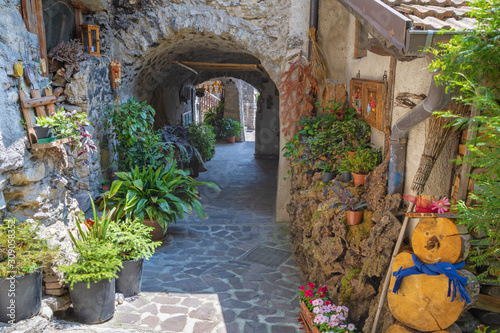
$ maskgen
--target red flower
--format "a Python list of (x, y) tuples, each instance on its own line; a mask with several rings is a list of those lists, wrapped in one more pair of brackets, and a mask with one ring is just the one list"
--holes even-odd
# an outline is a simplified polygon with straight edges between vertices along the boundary
[(93, 220), (89, 218), (88, 217), (84, 223), (87, 227), (88, 228), (90, 229), (93, 225), (95, 223), (94, 220)]
[(310, 288), (315, 288), (315, 285), (311, 282), (309, 282), (308, 285)]
[(328, 300), (326, 300), (325, 303), (326, 306), (331, 305), (331, 302)]
[(301, 286), (300, 289), (302, 291), (306, 290), (305, 289), (305, 286)]

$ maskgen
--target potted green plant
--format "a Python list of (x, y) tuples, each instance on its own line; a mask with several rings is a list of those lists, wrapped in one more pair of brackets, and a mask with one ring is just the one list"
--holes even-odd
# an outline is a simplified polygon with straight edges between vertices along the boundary
[(57, 139), (53, 132), (52, 123), (50, 117), (35, 117), (36, 119), (36, 124), (33, 128), (37, 137), (37, 142), (40, 143), (46, 143), (54, 141)]
[(228, 143), (234, 143), (235, 141), (235, 136), (240, 134), (242, 129), (242, 127), (239, 122), (236, 121), (229, 118), (222, 118), (218, 123), (219, 130), (221, 134), (219, 135), (223, 138), (227, 138)]
[(47, 245), (46, 238), (39, 237), (36, 233), (39, 224), (27, 222), (19, 223), (16, 218), (4, 220), (0, 227), (0, 322), (11, 324), (31, 317), (37, 314), (41, 306), (42, 292), (42, 266), (49, 264), (59, 251)]
[(346, 183), (350, 182), (352, 177), (350, 166), (347, 162), (344, 162), (347, 154), (344, 154), (339, 161), (339, 162), (337, 165), (337, 169), (340, 174), (341, 172), (342, 180), (345, 184)]
[(111, 182), (107, 179), (103, 179), (102, 182), (102, 191), (105, 192), (109, 191)]
[(117, 274), (116, 283), (116, 292), (121, 293), (126, 297), (130, 297), (139, 294), (141, 290), (141, 285), (143, 270), (143, 263), (145, 259), (147, 260), (154, 254), (155, 248), (161, 245), (161, 242), (152, 242), (151, 237), (152, 227), (147, 226), (137, 219), (132, 220), (127, 217), (125, 220), (110, 224), (108, 238), (111, 243), (113, 243), (118, 250), (118, 257), (123, 261), (123, 266)]
[(356, 225), (360, 223), (363, 215), (363, 211), (361, 208), (365, 207), (369, 204), (364, 200), (358, 200), (348, 189), (343, 187), (341, 183), (337, 181), (334, 181), (331, 187), (335, 195), (336, 199), (333, 204), (331, 208), (336, 208), (341, 207), (341, 212), (346, 210), (347, 216), (347, 223), (350, 225)]
[(375, 169), (380, 162), (381, 158), (381, 153), (380, 149), (366, 148), (364, 149), (358, 149), (355, 155), (348, 155), (343, 158), (340, 163), (341, 169), (346, 170), (350, 170), (354, 179), (355, 186), (363, 185), (367, 174)]
[(213, 127), (210, 125), (202, 123), (197, 124), (193, 123), (186, 127), (188, 138), (191, 145), (195, 147), (201, 155), (204, 161), (208, 161), (213, 157), (215, 150), (215, 134), (213, 131)]
[(70, 294), (76, 319), (79, 323), (90, 324), (99, 323), (109, 320), (114, 315), (115, 305), (115, 280), (118, 270), (123, 266), (118, 254), (118, 250), (114, 244), (108, 240), (108, 229), (112, 219), (114, 208), (108, 214), (105, 208), (100, 218), (97, 212), (92, 197), (93, 219), (85, 219), (83, 212), (76, 223), (78, 231), (79, 239), (70, 232), (71, 238), (75, 246), (75, 250), (78, 254), (78, 260), (71, 265), (59, 266), (59, 270), (65, 274), (64, 281), (70, 283)]
[(175, 223), (178, 218), (184, 218), (185, 213), (192, 214), (193, 209), (201, 218), (207, 218), (199, 199), (197, 186), (206, 185), (218, 191), (218, 186), (213, 183), (196, 181), (182, 170), (177, 169), (175, 161), (164, 167), (156, 170), (143, 168), (140, 170), (137, 166), (132, 172), (117, 172), (118, 179), (112, 183), (110, 191), (103, 196), (109, 206), (117, 209), (114, 214), (118, 220), (125, 217), (136, 218), (154, 228), (152, 240), (157, 241), (163, 239), (169, 223)]

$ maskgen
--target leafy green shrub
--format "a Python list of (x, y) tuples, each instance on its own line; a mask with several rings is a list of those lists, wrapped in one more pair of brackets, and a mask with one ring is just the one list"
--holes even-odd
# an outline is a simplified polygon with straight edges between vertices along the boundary
[(349, 154), (340, 161), (341, 169), (350, 171), (357, 174), (367, 174), (375, 169), (377, 165), (381, 163), (381, 150), (379, 149), (367, 148), (369, 149), (362, 149), (358, 150), (356, 154)]
[[(470, 153), (457, 163), (468, 163), (474, 168), (487, 170), (483, 173), (469, 175), (475, 182), (474, 190), (470, 197), (475, 203), (467, 207), (464, 201), (459, 201), (456, 209), (459, 217), (458, 222), (466, 225), (469, 229), (484, 232), (487, 236), (484, 240), (488, 246), (472, 246), (468, 259), (473, 263), (473, 267), (483, 267), (487, 270), (477, 276), (482, 280), (500, 282), (500, 262), (499, 258), (500, 248), (500, 162), (500, 105), (498, 101), (500, 97), (500, 55), (498, 48), (500, 37), (500, 1), (475, 0), (470, 4), (474, 9), (469, 13), (477, 19), (476, 27), (466, 34), (455, 35), (448, 44), (432, 51), (436, 57), (430, 66), (431, 70), (441, 69), (437, 81), (449, 83), (451, 89), (457, 89), (460, 93), (458, 101), (473, 106), (478, 112), (476, 116), (469, 118), (455, 116), (448, 112), (444, 116), (455, 117), (454, 125), (459, 126), (472, 125), (471, 130), (480, 129), (480, 136), (466, 143)], [(488, 277), (489, 273), (497, 278)]]
[(57, 255), (58, 251), (47, 245), (46, 239), (36, 235), (39, 224), (33, 224), (29, 222), (18, 223), (17, 219), (13, 218), (4, 220), (0, 227), (0, 278), (4, 278), (30, 274), (42, 266), (48, 264)]
[(143, 157), (144, 151), (158, 150), (155, 146), (158, 142), (158, 133), (152, 133), (153, 129), (155, 110), (145, 101), (141, 103), (132, 97), (126, 103), (106, 109), (106, 116), (110, 127), (112, 142), (113, 153), (118, 154), (118, 166), (120, 170), (130, 170), (136, 165), (144, 165), (151, 162), (144, 161), (152, 159)]
[(108, 238), (118, 250), (118, 256), (122, 261), (133, 260), (141, 258), (149, 259), (154, 254), (155, 248), (161, 245), (161, 242), (151, 242), (151, 232), (154, 228), (146, 225), (137, 219), (132, 220), (128, 218), (123, 221), (110, 223), (110, 225)]
[(233, 120), (229, 118), (221, 118), (217, 123), (217, 124), (219, 131), (219, 136), (222, 138), (227, 138), (235, 136), (240, 135), (242, 130), (242, 127), (238, 121)]
[(217, 105), (217, 106), (209, 108), (207, 112), (205, 112), (203, 121), (204, 123), (213, 127), (217, 126), (217, 121), (223, 118), (224, 112), (224, 101), (221, 100)]
[[(70, 231), (70, 236), (75, 246), (75, 250), (79, 256), (77, 262), (70, 265), (59, 266), (59, 270), (65, 273), (65, 281), (70, 283), (70, 287), (73, 288), (74, 284), (80, 282), (87, 282), (87, 287), (89, 287), (91, 282), (97, 282), (104, 279), (111, 280), (117, 276), (116, 271), (123, 266), (121, 261), (118, 257), (118, 249), (113, 243), (108, 240), (108, 231), (110, 223), (112, 223), (112, 217), (115, 209), (113, 208), (108, 214), (105, 208), (100, 218), (97, 212), (94, 203), (91, 197), (94, 219), (85, 219), (84, 216), (79, 216), (76, 224), (80, 238), (75, 237)], [(86, 228), (82, 227), (83, 224)]]
[(135, 218), (142, 222), (146, 217), (152, 220), (156, 220), (165, 232), (169, 223), (176, 222), (177, 218), (183, 218), (185, 213), (192, 214), (193, 209), (202, 219), (207, 217), (199, 200), (197, 186), (206, 185), (219, 191), (217, 185), (207, 182), (198, 182), (181, 170), (176, 168), (176, 163), (171, 161), (171, 164), (161, 169), (156, 170), (143, 168), (141, 171), (137, 166), (132, 172), (117, 172), (118, 179), (113, 182), (109, 192), (104, 195), (104, 199), (110, 207), (116, 208), (114, 215), (118, 220), (124, 217)]
[(189, 140), (191, 143), (198, 151), (201, 155), (204, 161), (206, 161), (212, 158), (214, 154), (215, 150), (215, 134), (211, 125), (201, 123), (197, 124), (193, 123), (186, 128)]

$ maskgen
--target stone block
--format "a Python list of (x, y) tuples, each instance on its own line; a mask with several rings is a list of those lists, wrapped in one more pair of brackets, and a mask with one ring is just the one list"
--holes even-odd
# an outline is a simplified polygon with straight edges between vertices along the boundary
[(15, 173), (11, 176), (9, 180), (11, 185), (15, 185), (22, 186), (30, 184), (39, 181), (45, 177), (45, 167), (44, 163), (40, 162), (35, 162), (28, 165), (20, 171)]
[(59, 289), (63, 287), (64, 285), (64, 283), (60, 281), (58, 282), (49, 282), (45, 284), (45, 286), (47, 290), (52, 289)]
[(48, 306), (53, 312), (66, 310), (70, 307), (71, 303), (71, 299), (69, 294), (65, 294), (65, 295), (58, 297), (52, 296), (48, 296), (44, 297), (42, 302)]
[(46, 289), (45, 292), (46, 295), (56, 296), (60, 296), (64, 295), (68, 293), (68, 290), (66, 289), (62, 289), (62, 288), (60, 289)]
[(77, 194), (72, 197), (78, 201), (78, 205), (81, 211), (86, 212), (91, 206), (90, 196), (89, 195), (85, 193), (86, 194)]

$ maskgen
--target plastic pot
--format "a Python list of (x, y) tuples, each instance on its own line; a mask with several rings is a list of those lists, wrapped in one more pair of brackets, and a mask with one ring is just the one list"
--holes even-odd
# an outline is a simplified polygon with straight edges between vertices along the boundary
[(11, 279), (4, 278), (0, 278), (0, 322), (9, 323), (17, 322), (21, 320), (27, 319), (35, 315), (39, 312), (41, 306), (42, 292), (42, 275), (41, 271), (36, 271), (30, 274), (16, 277)]
[(235, 143), (235, 136), (230, 136), (232, 137), (228, 137), (227, 140), (228, 143)]
[(141, 291), (141, 286), (143, 271), (143, 266), (144, 258), (138, 258), (140, 259), (133, 260), (123, 261), (123, 268), (117, 273), (118, 277), (116, 280), (116, 293), (122, 293), (126, 297), (130, 297), (139, 294)]
[(363, 215), (363, 211), (347, 211), (347, 223), (352, 226), (357, 225), (361, 222)]
[(33, 128), (37, 137), (37, 139), (40, 139), (52, 137), (54, 136), (53, 129), (51, 128), (38, 126), (34, 126)]
[(342, 172), (342, 180), (345, 184), (346, 183), (350, 182), (352, 177), (351, 176), (351, 172)]
[(73, 305), (75, 317), (78, 322), (85, 324), (95, 324), (105, 322), (113, 317), (115, 308), (115, 279), (109, 280), (105, 279), (97, 282), (90, 282), (89, 288), (87, 288), (87, 282), (79, 282), (74, 284), (73, 289), (70, 289), (70, 294)]
[(163, 241), (165, 238), (165, 232), (164, 232), (162, 227), (159, 225), (157, 221), (152, 221), (149, 219), (145, 218), (143, 222), (146, 225), (154, 228), (151, 234), (152, 234), (152, 241)]
[(323, 183), (327, 183), (332, 180), (335, 176), (335, 174), (333, 173), (325, 172), (322, 176), (322, 181)]
[(360, 174), (352, 173), (352, 174), (354, 181), (354, 185), (357, 186), (365, 184), (365, 179), (367, 175), (365, 174)]

